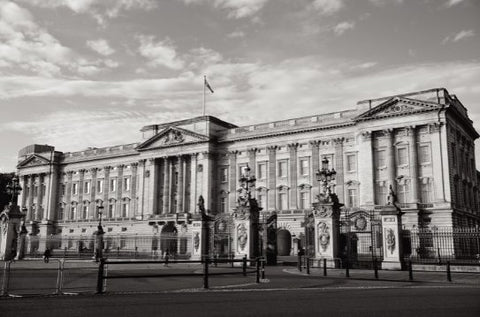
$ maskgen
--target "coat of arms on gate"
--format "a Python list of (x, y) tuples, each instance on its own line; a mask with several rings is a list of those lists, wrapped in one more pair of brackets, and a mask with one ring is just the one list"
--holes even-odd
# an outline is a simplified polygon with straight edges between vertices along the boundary
[(394, 251), (396, 243), (395, 236), (393, 229), (387, 229), (386, 242), (387, 248), (391, 253), (392, 255)]
[(199, 232), (195, 232), (193, 240), (194, 240), (194, 247), (196, 252), (198, 252), (200, 241)]
[(326, 251), (330, 241), (330, 237), (329, 228), (326, 222), (320, 222), (318, 225), (318, 239), (319, 245), (324, 253)]
[(244, 250), (247, 243), (248, 237), (247, 230), (245, 226), (245, 224), (240, 224), (237, 228), (237, 238), (238, 244), (240, 248), (240, 252)]

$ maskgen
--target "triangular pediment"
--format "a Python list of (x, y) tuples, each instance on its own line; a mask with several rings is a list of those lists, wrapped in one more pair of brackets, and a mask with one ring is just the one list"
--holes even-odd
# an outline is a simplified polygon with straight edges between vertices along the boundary
[(172, 126), (165, 129), (152, 137), (138, 146), (136, 150), (145, 150), (157, 148), (169, 147), (181, 145), (209, 141), (208, 137), (188, 130), (177, 127)]
[(394, 97), (365, 112), (361, 114), (354, 119), (358, 121), (374, 119), (386, 117), (406, 115), (414, 113), (423, 112), (439, 109), (442, 105), (432, 102), (424, 101), (412, 99), (401, 97)]
[(50, 163), (50, 161), (46, 158), (37, 154), (33, 154), (18, 164), (17, 167), (23, 167), (36, 166), (45, 165)]

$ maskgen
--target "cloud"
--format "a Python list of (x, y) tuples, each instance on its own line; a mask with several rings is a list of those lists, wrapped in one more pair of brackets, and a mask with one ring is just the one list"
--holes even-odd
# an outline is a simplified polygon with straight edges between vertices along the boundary
[(17, 0), (31, 5), (43, 8), (53, 9), (60, 8), (67, 8), (78, 14), (90, 14), (99, 24), (104, 26), (107, 22), (108, 19), (119, 17), (120, 12), (130, 10), (136, 9), (149, 10), (156, 7), (157, 5), (154, 0)]
[(239, 30), (232, 32), (228, 34), (227, 33), (227, 37), (232, 38), (241, 38), (245, 37), (245, 33), (242, 31), (237, 31)]
[(450, 8), (451, 7), (455, 6), (455, 5), (459, 4), (465, 0), (448, 0), (445, 5)]
[(228, 11), (228, 17), (237, 19), (251, 17), (257, 14), (266, 4), (270, 0), (181, 0), (187, 4), (209, 4), (216, 8), (222, 9)]
[(135, 38), (140, 42), (140, 46), (138, 51), (141, 55), (149, 60), (148, 65), (151, 67), (156, 67), (160, 66), (175, 70), (183, 69), (184, 65), (184, 61), (179, 57), (173, 44), (171, 40), (167, 38), (162, 41), (155, 42), (153, 36), (139, 35)]
[(337, 12), (344, 7), (344, 5), (343, 0), (315, 0), (312, 4), (314, 8), (320, 12), (320, 14), (325, 15), (331, 15)]
[(341, 35), (348, 30), (350, 30), (354, 29), (355, 25), (355, 22), (345, 22), (347, 21), (337, 24), (333, 29), (335, 35), (339, 36)]
[(442, 44), (445, 44), (449, 42), (457, 42), (464, 39), (475, 36), (475, 34), (474, 30), (462, 30), (456, 34), (447, 36), (442, 40)]
[(405, 1), (401, 0), (369, 0), (369, 2), (377, 6), (380, 6), (388, 4), (389, 2), (393, 2), (399, 4), (401, 4)]
[(99, 39), (97, 40), (93, 40), (87, 41), (87, 46), (93, 50), (94, 51), (104, 56), (108, 56), (114, 53), (116, 51), (110, 47), (108, 43), (105, 39)]

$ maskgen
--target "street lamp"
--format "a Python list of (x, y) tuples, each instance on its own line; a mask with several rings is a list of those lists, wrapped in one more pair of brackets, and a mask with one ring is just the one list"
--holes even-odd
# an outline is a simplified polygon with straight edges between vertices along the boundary
[(251, 170), (247, 163), (247, 165), (244, 171), (244, 172), (239, 179), (240, 185), (240, 186), (244, 191), (244, 195), (245, 193), (248, 202), (250, 202), (251, 196), (251, 189), (255, 187), (256, 178), (254, 175), (250, 175)]
[(20, 185), (19, 184), (18, 179), (17, 177), (13, 177), (10, 183), (6, 186), (7, 192), (10, 196), (11, 194), (11, 204), (14, 205), (16, 204), (15, 198), (17, 197), (22, 189)]
[(97, 213), (99, 220), (98, 229), (98, 233), (96, 234), (102, 234), (104, 233), (102, 225), (102, 218), (104, 207), (102, 206), (98, 206), (97, 209)]
[(328, 195), (332, 194), (331, 193), (331, 189), (332, 183), (335, 179), (336, 173), (337, 173), (334, 168), (330, 169), (329, 168), (329, 161), (327, 157), (323, 157), (325, 158), (322, 161), (322, 168), (318, 170), (316, 174), (317, 178), (317, 180), (321, 183), (323, 190), (324, 193), (326, 194), (328, 190)]

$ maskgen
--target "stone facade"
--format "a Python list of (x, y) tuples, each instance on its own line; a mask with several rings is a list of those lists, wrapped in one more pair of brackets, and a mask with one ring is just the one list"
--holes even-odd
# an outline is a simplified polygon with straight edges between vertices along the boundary
[(98, 206), (103, 206), (103, 220), (107, 233), (150, 234), (170, 222), (180, 231), (188, 231), (191, 215), (197, 213), (197, 199), (202, 194), (207, 209), (214, 213), (231, 213), (237, 204), (239, 181), (243, 169), (248, 165), (257, 178), (255, 195), (264, 212), (278, 212), (278, 230), (287, 230), (292, 243), (292, 252), (296, 251), (296, 243), (304, 233), (302, 223), (319, 191), (316, 173), (325, 157), (337, 172), (335, 192), (349, 211), (365, 210), (372, 213), (386, 203), (390, 185), (395, 192), (403, 214), (402, 223), (406, 228), (420, 226), (474, 226), (480, 224), (478, 178), (475, 163), (474, 141), (478, 136), (462, 102), (442, 88), (361, 101), (351, 110), (240, 127), (209, 116), (143, 127), (141, 142), (104, 148), (91, 148), (78, 152), (62, 153), (47, 145), (29, 145), (19, 152), (18, 173), (23, 190), (17, 202), (26, 213), (30, 232), (41, 237), (54, 234), (71, 235), (91, 235), (96, 230)]

